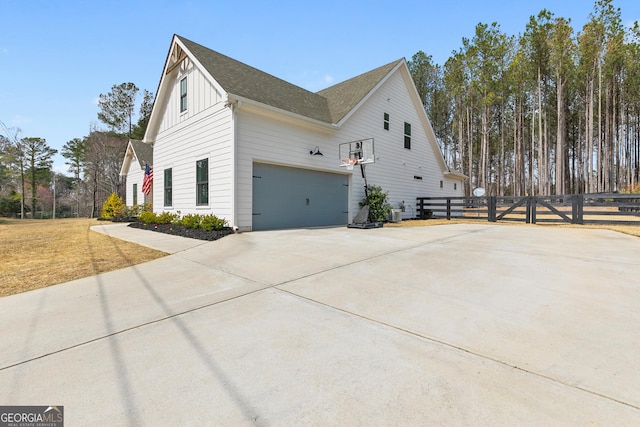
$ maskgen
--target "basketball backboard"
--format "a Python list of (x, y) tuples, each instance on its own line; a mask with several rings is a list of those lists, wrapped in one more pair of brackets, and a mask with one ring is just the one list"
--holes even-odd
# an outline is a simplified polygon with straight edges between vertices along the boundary
[(358, 140), (342, 143), (339, 146), (339, 166), (344, 167), (348, 169), (352, 169), (354, 165), (361, 164), (375, 163), (374, 140), (372, 137), (367, 139)]

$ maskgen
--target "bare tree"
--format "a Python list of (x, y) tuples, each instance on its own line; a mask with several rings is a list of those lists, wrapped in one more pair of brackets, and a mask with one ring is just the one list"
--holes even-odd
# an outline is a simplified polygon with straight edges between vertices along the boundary
[(120, 183), (119, 173), (128, 140), (125, 136), (107, 132), (94, 131), (86, 138), (86, 148), (84, 162), (84, 174), (88, 190), (91, 195), (91, 210), (90, 217), (97, 217), (102, 203), (113, 191), (120, 196), (122, 191)]

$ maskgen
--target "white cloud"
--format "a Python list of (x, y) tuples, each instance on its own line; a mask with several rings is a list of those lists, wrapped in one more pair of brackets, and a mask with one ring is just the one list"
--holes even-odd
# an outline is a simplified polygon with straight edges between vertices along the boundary
[(69, 176), (69, 168), (67, 164), (61, 163), (55, 162), (57, 163), (54, 163), (52, 168), (55, 173)]
[(32, 118), (23, 116), (21, 115), (15, 115), (12, 119), (10, 125), (13, 127), (21, 127), (26, 125), (32, 122)]
[(323, 74), (319, 71), (313, 71), (305, 70), (297, 76), (291, 80), (288, 80), (292, 83), (311, 91), (317, 91), (328, 87), (332, 85), (335, 81), (334, 77), (328, 74)]

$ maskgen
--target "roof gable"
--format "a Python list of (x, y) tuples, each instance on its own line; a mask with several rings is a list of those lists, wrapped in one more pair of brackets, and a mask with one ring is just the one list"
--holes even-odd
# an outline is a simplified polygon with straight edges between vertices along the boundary
[(145, 165), (153, 166), (153, 145), (137, 140), (129, 140), (120, 172), (120, 176), (126, 176), (134, 157), (137, 159), (139, 169), (145, 169)]
[[(411, 98), (417, 111), (421, 111), (420, 117), (439, 163), (443, 171), (449, 170), (440, 151), (432, 128), (416, 89), (404, 58), (392, 62), (315, 93), (309, 91), (245, 64), (178, 35), (174, 35), (165, 64), (145, 136), (145, 141), (151, 141), (161, 121), (163, 102), (167, 101), (167, 93), (170, 89), (170, 84), (165, 78), (173, 72), (185, 60), (192, 61), (217, 89), (226, 93), (229, 101), (246, 100), (254, 102), (262, 108), (273, 109), (334, 127), (339, 127), (386, 82), (393, 73), (400, 72), (410, 93)], [(153, 148), (148, 144), (139, 142), (144, 146)], [(146, 158), (152, 160), (152, 154)]]
[(165, 63), (144, 141), (152, 141), (160, 123), (163, 107), (171, 84), (166, 78), (185, 60), (191, 60), (229, 100), (248, 100), (260, 105), (331, 126), (338, 126), (350, 116), (402, 63), (406, 63), (402, 58), (330, 87), (314, 93), (205, 47), (181, 36), (175, 34)]
[(153, 163), (153, 146), (138, 140), (130, 140), (129, 142), (135, 154), (135, 156), (138, 160), (141, 169), (143, 169), (147, 164), (152, 167)]
[(182, 37), (176, 36), (196, 59), (227, 93), (251, 100), (296, 114), (324, 122), (331, 123), (331, 118), (326, 98), (280, 79)]
[(350, 112), (387, 76), (395, 69), (397, 65), (405, 60), (401, 59), (392, 62), (360, 75), (325, 89), (318, 92), (318, 94), (326, 98), (328, 102), (332, 123), (338, 123)]

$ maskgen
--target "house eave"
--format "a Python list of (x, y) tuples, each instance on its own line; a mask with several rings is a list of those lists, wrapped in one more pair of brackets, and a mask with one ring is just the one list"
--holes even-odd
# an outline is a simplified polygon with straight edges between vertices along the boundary
[(127, 176), (127, 172), (130, 167), (131, 162), (133, 159), (134, 155), (133, 150), (130, 143), (128, 143), (124, 158), (119, 174), (120, 177), (125, 177)]
[(235, 105), (236, 109), (240, 110), (243, 108), (248, 108), (257, 111), (261, 110), (269, 113), (282, 115), (282, 116), (316, 126), (326, 130), (334, 131), (340, 128), (339, 124), (329, 123), (291, 112), (241, 96), (229, 93), (226, 102), (227, 105)]
[(373, 95), (378, 89), (384, 85), (387, 81), (402, 65), (404, 61), (400, 62), (400, 60), (397, 65), (392, 68), (371, 90), (350, 110), (342, 117), (338, 120), (336, 126), (341, 126), (351, 118)]
[(446, 172), (445, 171), (444, 176), (447, 178), (462, 180), (464, 180), (468, 178), (468, 176), (464, 174), (459, 171), (452, 171), (450, 170)]

